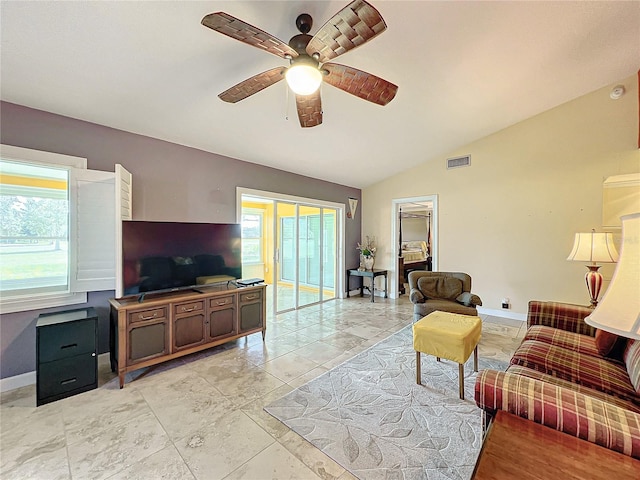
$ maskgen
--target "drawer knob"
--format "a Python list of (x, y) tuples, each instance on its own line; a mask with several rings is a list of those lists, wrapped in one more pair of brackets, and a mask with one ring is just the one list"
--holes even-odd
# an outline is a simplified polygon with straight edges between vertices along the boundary
[(222, 306), (226, 304), (226, 301), (218, 301), (217, 304), (218, 306)]
[(157, 312), (154, 312), (152, 315), (148, 316), (141, 315), (140, 318), (142, 320), (149, 320), (157, 317)]
[(70, 348), (74, 348), (77, 347), (77, 343), (73, 343), (73, 344), (64, 345), (60, 347), (61, 350)]
[(73, 383), (77, 381), (77, 378), (73, 378), (61, 381), (60, 383), (61, 385), (65, 385)]
[(258, 295), (249, 295), (244, 298), (247, 300), (252, 300), (258, 298)]
[(182, 310), (184, 312), (191, 312), (195, 310), (195, 307), (183, 307)]

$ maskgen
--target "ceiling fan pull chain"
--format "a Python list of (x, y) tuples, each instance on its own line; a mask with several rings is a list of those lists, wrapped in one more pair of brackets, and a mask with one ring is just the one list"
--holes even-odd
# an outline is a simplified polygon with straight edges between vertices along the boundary
[(286, 90), (285, 97), (285, 120), (289, 121), (289, 90), (288, 86), (285, 86), (285, 92)]

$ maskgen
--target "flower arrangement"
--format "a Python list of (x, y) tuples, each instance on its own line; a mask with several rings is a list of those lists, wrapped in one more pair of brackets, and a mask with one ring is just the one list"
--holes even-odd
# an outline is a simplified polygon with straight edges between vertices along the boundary
[(370, 238), (368, 235), (366, 238), (366, 242), (361, 243), (357, 243), (357, 250), (359, 250), (362, 256), (367, 257), (375, 257), (376, 248), (375, 243), (375, 238)]

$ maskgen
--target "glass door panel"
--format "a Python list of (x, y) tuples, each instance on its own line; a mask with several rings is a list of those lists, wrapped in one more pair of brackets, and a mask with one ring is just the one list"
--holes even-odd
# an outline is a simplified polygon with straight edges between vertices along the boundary
[(270, 314), (274, 312), (273, 303), (273, 291), (275, 283), (274, 275), (275, 267), (274, 251), (275, 247), (274, 206), (273, 200), (243, 195), (242, 200), (241, 224), (242, 228), (242, 278), (263, 278), (267, 286), (267, 312)]
[(304, 306), (321, 301), (321, 288), (322, 242), (321, 215), (321, 209), (317, 207), (304, 206), (300, 206), (298, 220), (298, 231), (299, 257), (298, 267), (299, 289), (299, 306)]
[(322, 235), (323, 240), (322, 245), (323, 256), (322, 254), (322, 271), (323, 275), (322, 288), (322, 300), (334, 299), (336, 295), (336, 268), (337, 260), (336, 256), (337, 248), (337, 220), (337, 213), (335, 209), (323, 208), (322, 223), (323, 226)]
[(297, 274), (297, 253), (298, 249), (297, 234), (298, 227), (296, 219), (297, 215), (297, 205), (283, 202), (276, 202), (276, 263), (276, 271), (275, 275), (276, 281), (276, 290), (275, 294), (276, 312), (282, 312), (296, 308), (297, 304), (297, 289), (298, 285)]

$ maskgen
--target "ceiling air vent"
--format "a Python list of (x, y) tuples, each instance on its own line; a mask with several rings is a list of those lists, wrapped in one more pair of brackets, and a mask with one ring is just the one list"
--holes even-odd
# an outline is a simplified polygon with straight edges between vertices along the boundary
[(460, 167), (465, 167), (470, 165), (470, 155), (460, 157), (452, 158), (447, 159), (447, 169), (450, 169)]

